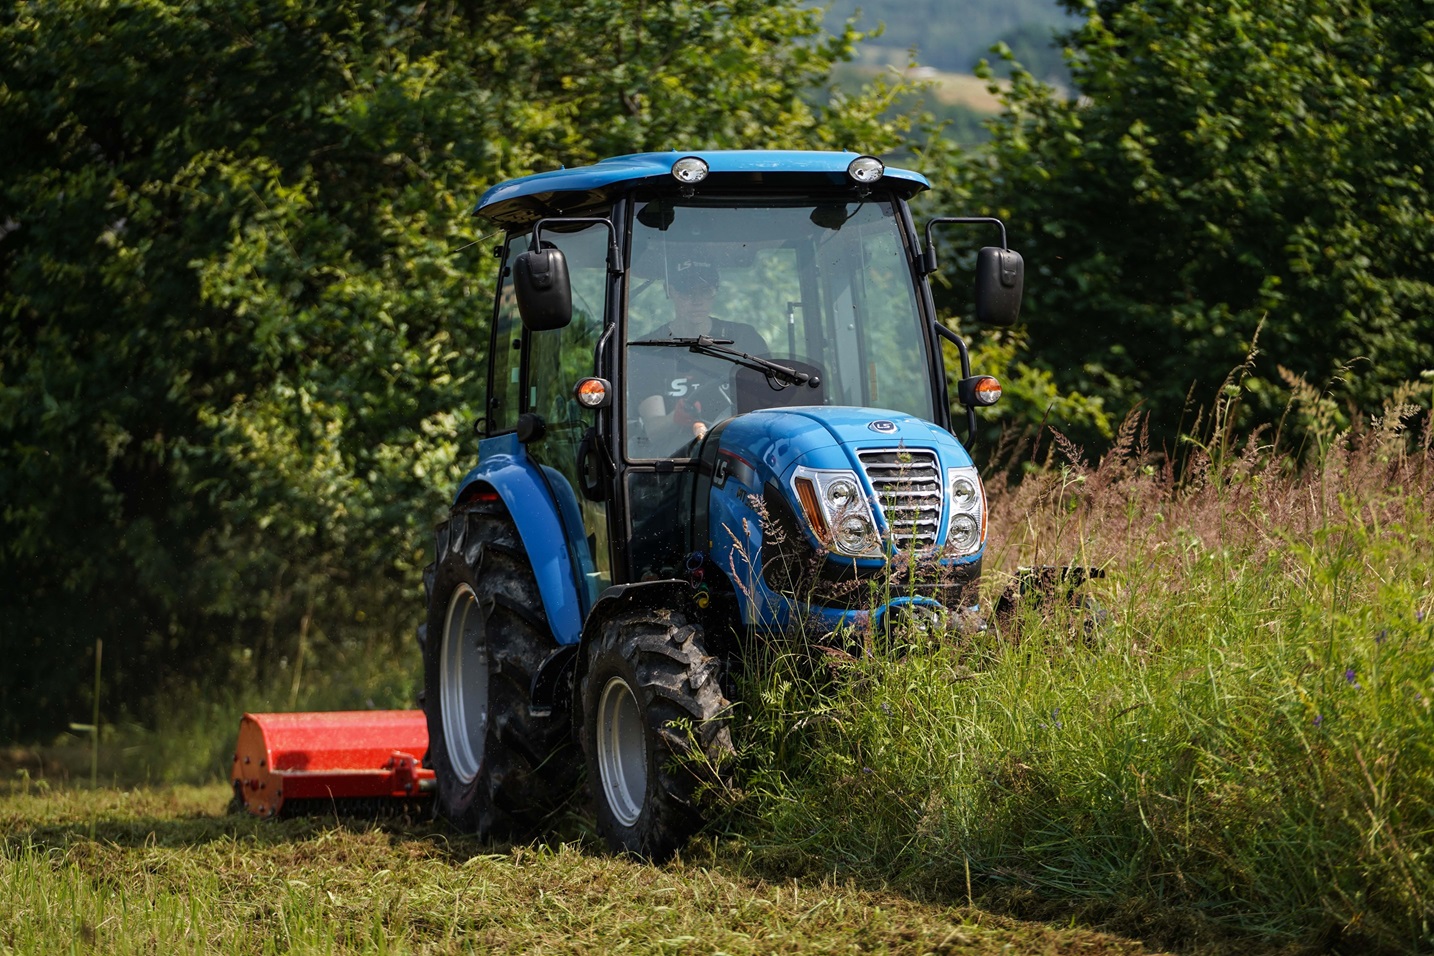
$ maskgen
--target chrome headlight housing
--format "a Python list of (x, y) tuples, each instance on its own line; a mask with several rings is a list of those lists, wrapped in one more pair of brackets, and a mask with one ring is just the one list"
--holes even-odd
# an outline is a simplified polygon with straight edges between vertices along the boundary
[(855, 472), (847, 470), (820, 470), (801, 467), (794, 472), (791, 484), (801, 512), (819, 541), (834, 551), (849, 556), (882, 557), (882, 544), (870, 503), (865, 494), (861, 480)]
[(947, 469), (947, 494), (950, 516), (947, 539), (949, 548), (957, 555), (970, 555), (980, 550), (986, 538), (986, 504), (983, 487), (977, 469), (971, 465)]

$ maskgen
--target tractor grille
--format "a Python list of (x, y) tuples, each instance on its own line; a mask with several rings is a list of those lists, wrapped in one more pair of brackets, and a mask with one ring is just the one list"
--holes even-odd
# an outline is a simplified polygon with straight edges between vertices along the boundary
[(905, 551), (936, 548), (944, 498), (944, 488), (938, 460), (933, 452), (924, 450), (884, 449), (859, 451), (858, 456), (871, 483), (889, 528), (892, 542), (898, 550)]

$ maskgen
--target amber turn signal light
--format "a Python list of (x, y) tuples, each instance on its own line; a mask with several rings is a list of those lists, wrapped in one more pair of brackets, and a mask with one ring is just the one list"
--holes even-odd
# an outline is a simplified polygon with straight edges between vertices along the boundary
[(963, 379), (959, 382), (958, 389), (959, 401), (966, 406), (990, 406), (996, 404), (1002, 394), (1002, 387), (995, 377), (987, 375), (979, 375)]
[(584, 379), (578, 382), (574, 388), (574, 397), (584, 407), (593, 409), (606, 407), (612, 403), (612, 391), (611, 384), (605, 379), (593, 377)]

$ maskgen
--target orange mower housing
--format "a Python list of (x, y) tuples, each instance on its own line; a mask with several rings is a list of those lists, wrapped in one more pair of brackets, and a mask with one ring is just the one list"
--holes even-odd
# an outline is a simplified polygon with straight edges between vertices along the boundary
[(422, 766), (429, 742), (424, 712), (392, 710), (308, 713), (270, 713), (245, 714), (241, 721), (230, 778), (237, 798), (252, 815), (277, 817), (287, 802), (298, 800), (415, 800), (430, 795), (434, 786), (434, 772)]

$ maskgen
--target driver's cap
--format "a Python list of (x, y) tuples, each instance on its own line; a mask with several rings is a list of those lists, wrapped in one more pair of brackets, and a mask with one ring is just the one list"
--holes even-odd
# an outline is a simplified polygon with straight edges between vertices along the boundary
[(675, 264), (669, 275), (669, 282), (675, 291), (682, 293), (690, 293), (701, 291), (715, 290), (719, 280), (719, 273), (716, 265), (708, 261), (693, 259), (685, 259)]

